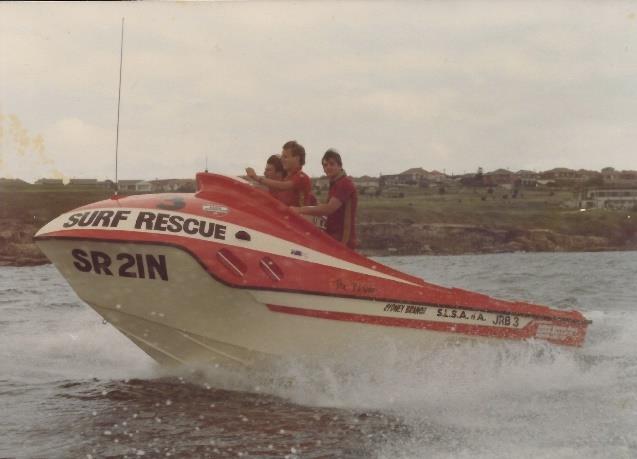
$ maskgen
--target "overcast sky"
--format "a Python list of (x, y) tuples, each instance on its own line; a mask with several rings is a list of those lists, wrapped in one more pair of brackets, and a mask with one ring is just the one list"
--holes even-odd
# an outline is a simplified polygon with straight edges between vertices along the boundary
[(125, 16), (125, 29), (119, 141), (119, 179), (191, 177), (204, 168), (207, 155), (209, 170), (238, 175), (249, 165), (261, 171), (268, 155), (279, 152), (283, 142), (294, 138), (306, 147), (308, 173), (321, 175), (320, 158), (327, 147), (337, 148), (343, 155), (345, 169), (352, 175), (397, 173), (411, 167), (459, 173), (500, 168), (542, 170), (556, 167), (637, 169), (637, 2), (274, 2), (188, 3), (0, 3), (0, 176), (34, 180), (40, 177), (114, 178), (114, 169), (121, 21)]

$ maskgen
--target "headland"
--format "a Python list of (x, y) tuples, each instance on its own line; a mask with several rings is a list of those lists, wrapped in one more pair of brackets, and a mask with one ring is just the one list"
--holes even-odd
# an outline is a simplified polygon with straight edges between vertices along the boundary
[[(633, 209), (592, 208), (584, 210), (573, 204), (578, 195), (570, 189), (529, 189), (513, 194), (510, 190), (496, 187), (488, 188), (461, 187), (441, 192), (441, 188), (409, 189), (390, 194), (360, 194), (357, 231), (360, 251), (371, 256), (428, 254), (433, 255), (529, 252), (637, 250), (637, 212)], [(34, 187), (0, 190), (0, 266), (25, 266), (49, 263), (33, 242), (33, 236), (39, 228), (60, 214), (86, 204), (108, 198), (111, 194), (109, 190), (54, 188), (38, 188)], [(319, 191), (319, 201), (326, 195)]]

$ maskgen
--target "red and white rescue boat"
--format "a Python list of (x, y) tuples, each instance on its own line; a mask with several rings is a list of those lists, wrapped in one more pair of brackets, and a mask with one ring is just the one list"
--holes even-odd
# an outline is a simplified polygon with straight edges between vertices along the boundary
[(38, 245), (84, 301), (159, 363), (219, 362), (253, 365), (265, 357), (335, 354), (363, 342), (375, 343), (392, 338), (411, 346), (430, 347), (464, 338), (524, 340), (539, 339), (562, 345), (581, 346), (589, 323), (580, 312), (559, 310), (529, 303), (505, 301), (455, 288), (440, 287), (382, 265), (343, 246), (261, 190), (240, 179), (209, 173), (198, 173), (197, 180), (198, 191), (193, 194), (158, 194), (115, 197), (67, 212), (44, 226), (34, 237)]

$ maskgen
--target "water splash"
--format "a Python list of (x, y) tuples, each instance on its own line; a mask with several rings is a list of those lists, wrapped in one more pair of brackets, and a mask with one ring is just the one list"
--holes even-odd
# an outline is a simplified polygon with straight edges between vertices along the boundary
[[(407, 259), (416, 275), (423, 275), (423, 266), (435, 266), (438, 273), (451, 264), (457, 280), (442, 279), (456, 285), (473, 271), (492, 273), (481, 280), (481, 286), (496, 291), (501, 286), (499, 273), (525, 269), (529, 274), (518, 281), (533, 297), (553, 304), (564, 297), (565, 308), (575, 300), (593, 322), (583, 349), (560, 348), (539, 342), (462, 342), (442, 348), (420, 351), (386, 340), (317, 361), (292, 358), (258, 370), (232, 370), (213, 366), (173, 369), (173, 377), (165, 378), (145, 355), (80, 302), (52, 267), (0, 269), (0, 296), (4, 331), (0, 336), (0, 385), (12, 425), (0, 435), (0, 455), (34, 457), (47, 455), (47, 450), (66, 451), (66, 457), (131, 455), (144, 450), (147, 455), (222, 456), (294, 457), (465, 458), (579, 458), (634, 457), (637, 453), (637, 315), (634, 308), (633, 278), (616, 274), (636, 272), (634, 253), (540, 255), (488, 257), (444, 257)], [(568, 274), (573, 264), (579, 267), (577, 275), (549, 276), (547, 269)], [(595, 291), (581, 287), (582, 276), (599, 289)], [(602, 269), (608, 260), (614, 261), (607, 271)]]

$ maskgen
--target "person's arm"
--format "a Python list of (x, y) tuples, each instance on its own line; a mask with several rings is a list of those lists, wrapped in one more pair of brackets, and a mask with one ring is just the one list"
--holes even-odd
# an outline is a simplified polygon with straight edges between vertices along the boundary
[(289, 190), (294, 187), (294, 183), (288, 180), (282, 181), (274, 180), (263, 177), (259, 177), (256, 173), (253, 168), (248, 167), (246, 170), (246, 175), (251, 179), (255, 181), (260, 184), (264, 185), (270, 188), (278, 190)]
[(333, 213), (341, 207), (343, 203), (339, 199), (335, 197), (331, 197), (327, 203), (316, 205), (318, 206), (289, 207), (294, 211), (298, 213), (306, 215), (323, 216), (331, 215)]
[(260, 177), (259, 183), (264, 185), (271, 189), (280, 190), (289, 190), (294, 188), (294, 183), (289, 180), (285, 180), (281, 181), (270, 179), (264, 177)]

